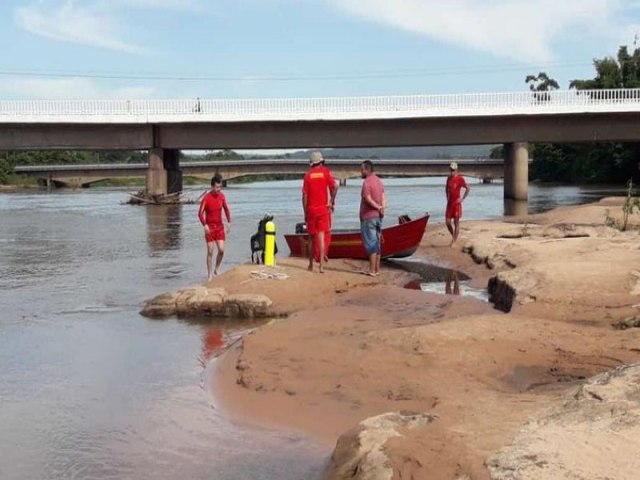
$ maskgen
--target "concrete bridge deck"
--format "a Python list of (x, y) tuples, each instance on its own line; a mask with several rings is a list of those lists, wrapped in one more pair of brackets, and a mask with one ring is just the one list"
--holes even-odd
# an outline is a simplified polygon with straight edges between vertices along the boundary
[(530, 142), (636, 142), (640, 140), (640, 89), (604, 89), (599, 90), (561, 90), (542, 92), (531, 91), (434, 95), (329, 98), (219, 99), (33, 101), (0, 101), (0, 150), (75, 149), (116, 149), (149, 150), (149, 167), (147, 173), (147, 190), (153, 194), (180, 191), (182, 183), (178, 150), (373, 147), (491, 144), (504, 144), (504, 198), (526, 200), (528, 193), (528, 146)]

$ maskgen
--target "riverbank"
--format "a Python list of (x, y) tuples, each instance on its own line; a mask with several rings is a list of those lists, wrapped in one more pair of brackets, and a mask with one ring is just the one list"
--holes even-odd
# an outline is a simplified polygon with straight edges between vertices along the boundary
[[(468, 273), (476, 284), (489, 284), (492, 297), (508, 314), (473, 298), (431, 294), (402, 288), (407, 274), (386, 270), (380, 278), (371, 280), (354, 272), (355, 266), (334, 260), (325, 275), (307, 273), (300, 260), (288, 259), (282, 264), (297, 275), (289, 280), (248, 282), (241, 269), (220, 276), (219, 283), (229, 290), (245, 289), (274, 296), (276, 305), (289, 305), (290, 316), (255, 331), (219, 360), (213, 392), (223, 408), (235, 418), (299, 430), (330, 443), (364, 419), (387, 412), (412, 411), (435, 415), (434, 420), (381, 441), (382, 460), (398, 478), (427, 478), (490, 478), (484, 461), (512, 440), (527, 419), (561, 403), (589, 377), (622, 365), (640, 361), (640, 330), (616, 328), (623, 319), (640, 314), (640, 240), (637, 231), (621, 232), (604, 226), (605, 215), (621, 215), (620, 200), (608, 199), (596, 204), (558, 209), (548, 213), (499, 221), (463, 222), (462, 240), (457, 248), (448, 248), (449, 235), (442, 225), (430, 227), (417, 256)], [(328, 478), (343, 478), (341, 470), (355, 445), (342, 441), (328, 470)], [(624, 478), (624, 465), (612, 458), (612, 478)]]

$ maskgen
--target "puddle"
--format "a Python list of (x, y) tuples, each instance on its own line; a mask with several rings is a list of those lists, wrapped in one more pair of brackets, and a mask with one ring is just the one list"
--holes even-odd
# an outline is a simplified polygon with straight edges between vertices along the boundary
[(401, 260), (391, 260), (384, 262), (390, 267), (404, 270), (419, 275), (420, 278), (413, 280), (405, 285), (404, 288), (420, 290), (425, 292), (446, 295), (455, 295), (472, 297), (485, 302), (489, 302), (489, 297), (487, 289), (474, 288), (470, 285), (471, 281), (469, 276), (459, 271), (421, 262)]

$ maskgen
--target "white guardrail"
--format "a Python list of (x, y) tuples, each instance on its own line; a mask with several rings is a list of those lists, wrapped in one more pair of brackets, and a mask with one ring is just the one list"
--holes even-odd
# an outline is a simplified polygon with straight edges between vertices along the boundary
[(640, 89), (610, 89), (606, 90), (560, 90), (544, 92), (523, 91), (519, 92), (363, 97), (238, 99), (116, 100), (0, 100), (0, 123), (165, 123), (190, 122), (316, 120), (381, 119), (390, 118), (555, 114), (591, 112), (640, 112)]

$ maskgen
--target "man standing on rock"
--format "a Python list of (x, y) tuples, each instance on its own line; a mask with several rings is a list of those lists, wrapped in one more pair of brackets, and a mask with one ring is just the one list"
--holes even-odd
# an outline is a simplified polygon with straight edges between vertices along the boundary
[(313, 151), (309, 157), (310, 169), (304, 176), (302, 191), (302, 200), (309, 239), (307, 251), (309, 261), (308, 270), (313, 272), (314, 248), (317, 241), (319, 256), (319, 273), (324, 273), (325, 254), (325, 234), (330, 228), (330, 213), (334, 210), (337, 191), (336, 183), (329, 169), (323, 165), (324, 159), (319, 151)]
[[(224, 255), (225, 241), (226, 237), (225, 233), (229, 233), (231, 226), (231, 217), (224, 193), (222, 191), (222, 177), (217, 173), (211, 180), (211, 189), (202, 199), (199, 210), (199, 218), (201, 223), (204, 227), (205, 239), (207, 247), (207, 263), (208, 281), (213, 280), (213, 275), (217, 275)], [(214, 247), (214, 242), (217, 248), (217, 254), (215, 268), (212, 276), (212, 259)], [(223, 209), (227, 220), (227, 226), (226, 231), (223, 223), (222, 214)]]
[[(457, 241), (459, 234), (459, 221), (462, 215), (462, 203), (469, 193), (470, 189), (465, 180), (458, 172), (458, 166), (456, 162), (450, 163), (450, 174), (447, 180), (445, 190), (446, 191), (447, 203), (445, 217), (446, 225), (448, 230), (452, 236), (452, 240), (450, 245), (452, 245)], [(463, 196), (460, 195), (463, 187), (465, 190)]]
[(386, 206), (386, 201), (384, 189), (380, 178), (375, 174), (373, 165), (370, 160), (365, 160), (361, 165), (361, 175), (364, 180), (362, 187), (361, 194), (360, 210), (361, 234), (364, 248), (369, 258), (369, 272), (364, 272), (371, 276), (378, 276), (380, 272), (381, 246), (381, 223)]

